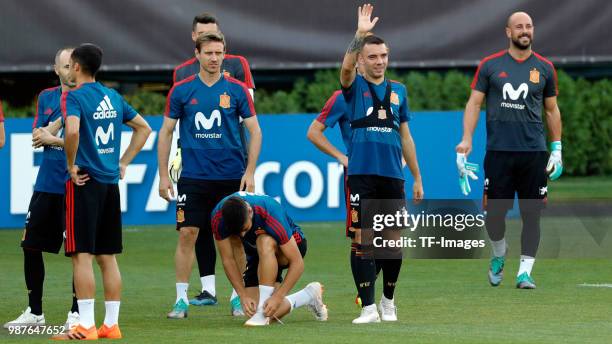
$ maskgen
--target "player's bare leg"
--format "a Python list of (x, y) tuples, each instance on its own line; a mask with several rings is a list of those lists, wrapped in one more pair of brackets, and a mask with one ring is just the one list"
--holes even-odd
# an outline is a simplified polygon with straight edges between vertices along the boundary
[(195, 227), (182, 227), (179, 231), (179, 237), (175, 254), (176, 289), (177, 293), (175, 304), (172, 311), (168, 314), (168, 318), (175, 319), (187, 318), (187, 314), (189, 301), (187, 295), (189, 280), (195, 258), (195, 244), (198, 236), (199, 228)]
[(95, 286), (95, 279), (92, 265), (94, 256), (88, 253), (76, 253), (72, 255), (75, 290), (78, 301), (79, 311), (80, 317), (79, 324), (65, 333), (57, 336), (52, 337), (52, 339), (66, 340), (71, 339), (98, 339), (97, 330), (95, 326), (94, 306)]
[(179, 237), (175, 254), (175, 262), (176, 278), (177, 282), (188, 283), (195, 257), (194, 249), (199, 230), (197, 227), (184, 227), (179, 230)]
[(84, 299), (93, 298), (95, 295), (95, 281), (92, 263), (93, 261), (93, 255), (86, 253), (77, 253), (72, 256), (72, 260), (74, 272), (74, 277), (76, 293), (78, 299)]
[(106, 338), (117, 339), (122, 338), (121, 332), (118, 325), (118, 321), (120, 305), (120, 301), (122, 285), (122, 281), (120, 272), (115, 255), (96, 255), (96, 260), (101, 270), (104, 287), (105, 305), (105, 316), (103, 324), (98, 331), (99, 338)]

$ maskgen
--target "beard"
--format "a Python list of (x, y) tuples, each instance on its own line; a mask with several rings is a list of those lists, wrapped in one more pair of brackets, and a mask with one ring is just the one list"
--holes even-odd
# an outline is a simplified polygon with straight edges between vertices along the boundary
[[(526, 50), (530, 48), (532, 43), (532, 39), (531, 36), (527, 35), (522, 35), (516, 38), (512, 38), (512, 42), (513, 46), (521, 50)], [(521, 38), (522, 38), (525, 37), (529, 38), (529, 42), (526, 44), (521, 43)]]
[(61, 82), (65, 85), (71, 88), (74, 88), (76, 86), (76, 82), (73, 80), (66, 80), (63, 82)]
[(75, 80), (69, 76), (65, 76), (65, 77), (60, 76), (59, 79), (60, 79), (60, 83), (71, 88), (75, 87), (76, 85), (76, 80)]

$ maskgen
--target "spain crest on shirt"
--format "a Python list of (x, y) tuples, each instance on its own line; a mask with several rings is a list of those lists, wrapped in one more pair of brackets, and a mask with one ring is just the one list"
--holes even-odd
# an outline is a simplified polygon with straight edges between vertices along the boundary
[(230, 96), (224, 93), (225, 94), (220, 95), (220, 97), (219, 106), (222, 108), (229, 108), (230, 106)]
[(225, 70), (223, 70), (223, 73), (224, 77), (231, 77), (231, 75), (229, 71)]
[(533, 68), (530, 72), (530, 82), (534, 83), (535, 84), (539, 83), (540, 79), (540, 72), (535, 68)]
[(395, 105), (399, 106), (399, 97), (397, 93), (393, 91), (390, 96), (390, 102)]

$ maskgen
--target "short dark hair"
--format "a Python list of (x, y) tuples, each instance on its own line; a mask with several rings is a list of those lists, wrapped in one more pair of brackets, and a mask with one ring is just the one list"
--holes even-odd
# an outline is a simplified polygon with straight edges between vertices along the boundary
[(365, 46), (367, 44), (376, 44), (374, 45), (386, 44), (386, 42), (380, 37), (372, 34), (367, 36), (363, 39), (363, 46)]
[(247, 203), (241, 198), (236, 196), (232, 196), (226, 200), (222, 206), (221, 210), (221, 214), (224, 222), (224, 226), (231, 235), (240, 235), (242, 228), (247, 220), (248, 214), (248, 210)]
[(101, 65), (102, 61), (103, 52), (101, 48), (94, 44), (89, 43), (85, 43), (74, 49), (71, 55), (72, 60), (80, 65), (84, 73), (95, 76), (99, 69)]
[(197, 38), (195, 43), (195, 47), (200, 53), (202, 45), (211, 42), (222, 42), (225, 49), (225, 40), (224, 35), (220, 32), (207, 32), (200, 34)]
[(196, 27), (198, 23), (203, 24), (215, 24), (219, 27), (219, 23), (217, 19), (214, 15), (210, 13), (204, 12), (194, 17), (192, 25), (192, 31), (196, 32), (195, 31)]

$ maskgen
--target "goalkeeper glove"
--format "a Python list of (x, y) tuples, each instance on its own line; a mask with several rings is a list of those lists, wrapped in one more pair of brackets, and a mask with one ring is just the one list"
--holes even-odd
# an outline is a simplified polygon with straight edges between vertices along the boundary
[(460, 188), (463, 194), (467, 196), (471, 191), (468, 177), (473, 180), (477, 180), (478, 178), (475, 173), (479, 171), (479, 165), (477, 164), (467, 162), (465, 154), (461, 153), (457, 153), (456, 161), (459, 174), (459, 182)]
[(551, 151), (546, 170), (549, 176), (550, 180), (554, 180), (558, 179), (561, 175), (563, 170), (562, 157), (562, 146), (561, 141), (555, 141), (550, 143), (550, 147)]
[(182, 163), (181, 148), (178, 148), (177, 151), (175, 158), (172, 161), (169, 169), (169, 173), (170, 179), (173, 183), (177, 183), (180, 177), (180, 176), (182, 169)]

